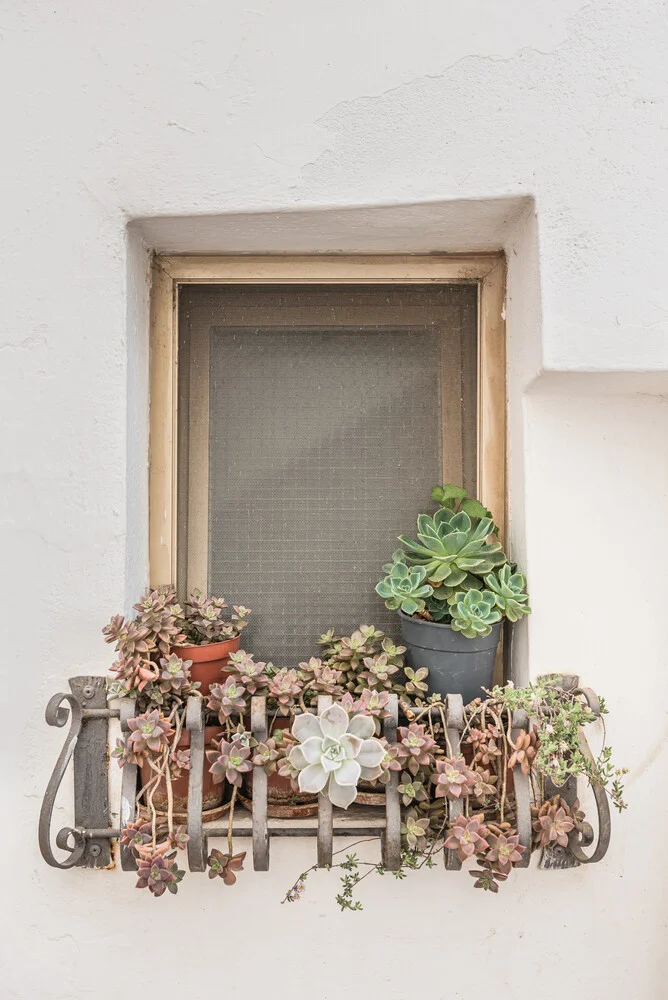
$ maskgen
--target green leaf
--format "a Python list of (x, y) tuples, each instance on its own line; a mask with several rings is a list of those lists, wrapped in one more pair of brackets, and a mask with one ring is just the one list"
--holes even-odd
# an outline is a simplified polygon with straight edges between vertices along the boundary
[(431, 499), (444, 506), (451, 506), (447, 501), (456, 500), (461, 500), (466, 497), (466, 491), (452, 484), (445, 484), (443, 487), (436, 486), (431, 489)]
[(477, 518), (492, 518), (491, 512), (481, 503), (478, 500), (470, 498), (464, 498), (461, 503), (461, 507), (470, 517)]

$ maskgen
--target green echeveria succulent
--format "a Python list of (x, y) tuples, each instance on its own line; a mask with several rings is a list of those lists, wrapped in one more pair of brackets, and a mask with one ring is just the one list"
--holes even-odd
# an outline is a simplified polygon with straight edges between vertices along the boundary
[(404, 535), (398, 538), (408, 551), (406, 558), (412, 563), (424, 567), (426, 571), (425, 577), (431, 584), (444, 584), (450, 587), (456, 587), (463, 583), (469, 574), (483, 576), (507, 562), (499, 541), (489, 541), (495, 527), (491, 518), (482, 518), (474, 526), (469, 516), (463, 511), (456, 513), (443, 507), (431, 517), (422, 513), (417, 520), (417, 535), (419, 543)]
[(485, 583), (488, 589), (494, 593), (497, 606), (508, 620), (515, 622), (522, 616), (530, 613), (529, 597), (526, 591), (526, 580), (523, 574), (517, 572), (513, 572), (510, 564), (506, 564), (497, 571), (485, 576)]
[(450, 609), (453, 616), (451, 626), (454, 631), (458, 631), (468, 638), (482, 637), (490, 634), (493, 625), (501, 620), (501, 613), (496, 606), (495, 594), (488, 590), (482, 591), (472, 589), (466, 592), (458, 593)]
[(408, 567), (403, 561), (397, 561), (382, 567), (388, 573), (376, 586), (377, 593), (385, 600), (385, 604), (388, 609), (395, 610), (401, 609), (406, 615), (412, 615), (425, 609), (425, 599), (432, 594), (433, 588), (425, 582), (427, 575), (427, 568), (423, 566)]

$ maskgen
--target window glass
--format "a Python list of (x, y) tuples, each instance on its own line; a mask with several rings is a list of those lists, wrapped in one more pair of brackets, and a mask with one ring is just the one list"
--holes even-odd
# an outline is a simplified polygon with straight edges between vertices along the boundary
[(180, 593), (197, 587), (253, 608), (252, 624), (244, 634), (244, 647), (280, 666), (294, 664), (315, 652), (315, 639), (331, 625), (344, 634), (363, 621), (396, 635), (396, 613), (388, 611), (374, 590), (383, 563), (390, 558), (397, 534), (412, 531), (417, 513), (430, 509), (430, 487), (447, 480), (462, 483), (475, 496), (477, 290), (474, 285), (348, 285), (185, 286), (179, 300), (179, 418), (178, 569)]

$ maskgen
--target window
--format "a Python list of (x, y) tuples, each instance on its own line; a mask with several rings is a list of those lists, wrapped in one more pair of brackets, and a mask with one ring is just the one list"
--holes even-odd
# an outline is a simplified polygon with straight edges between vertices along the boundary
[(316, 637), (330, 625), (345, 632), (364, 620), (396, 633), (395, 618), (373, 591), (383, 562), (389, 559), (397, 534), (412, 530), (417, 513), (426, 508), (431, 486), (442, 481), (461, 482), (502, 514), (504, 423), (500, 258), (306, 258), (302, 259), (160, 258), (154, 284), (151, 455), (151, 571), (154, 584), (175, 580), (181, 593), (196, 587), (253, 607), (253, 626), (244, 642), (254, 653), (279, 665), (292, 665), (312, 653)]

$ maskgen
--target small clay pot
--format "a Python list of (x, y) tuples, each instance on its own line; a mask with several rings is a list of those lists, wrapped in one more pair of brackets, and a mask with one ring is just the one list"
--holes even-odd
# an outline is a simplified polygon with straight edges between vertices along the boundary
[(202, 645), (175, 646), (170, 650), (183, 660), (193, 661), (190, 670), (192, 682), (199, 681), (201, 685), (200, 690), (203, 696), (208, 696), (212, 683), (223, 683), (230, 673), (223, 670), (229, 661), (230, 654), (238, 651), (240, 646), (240, 636), (221, 642)]
[[(223, 804), (226, 782), (215, 783), (209, 769), (209, 763), (205, 755), (203, 770), (202, 793), (202, 805), (203, 811), (214, 809)], [(183, 769), (179, 778), (172, 780), (173, 809), (175, 813), (187, 813), (189, 780), (189, 770)], [(167, 789), (163, 778), (153, 794), (153, 804), (158, 812), (165, 813), (168, 807)], [(219, 739), (224, 733), (218, 726), (206, 726), (205, 731), (205, 750), (213, 748), (213, 741)], [(190, 745), (190, 731), (183, 729), (177, 745), (177, 749), (187, 749)], [(143, 763), (141, 769), (142, 786), (146, 784), (154, 773), (148, 763)], [(148, 807), (148, 802), (143, 803)]]

